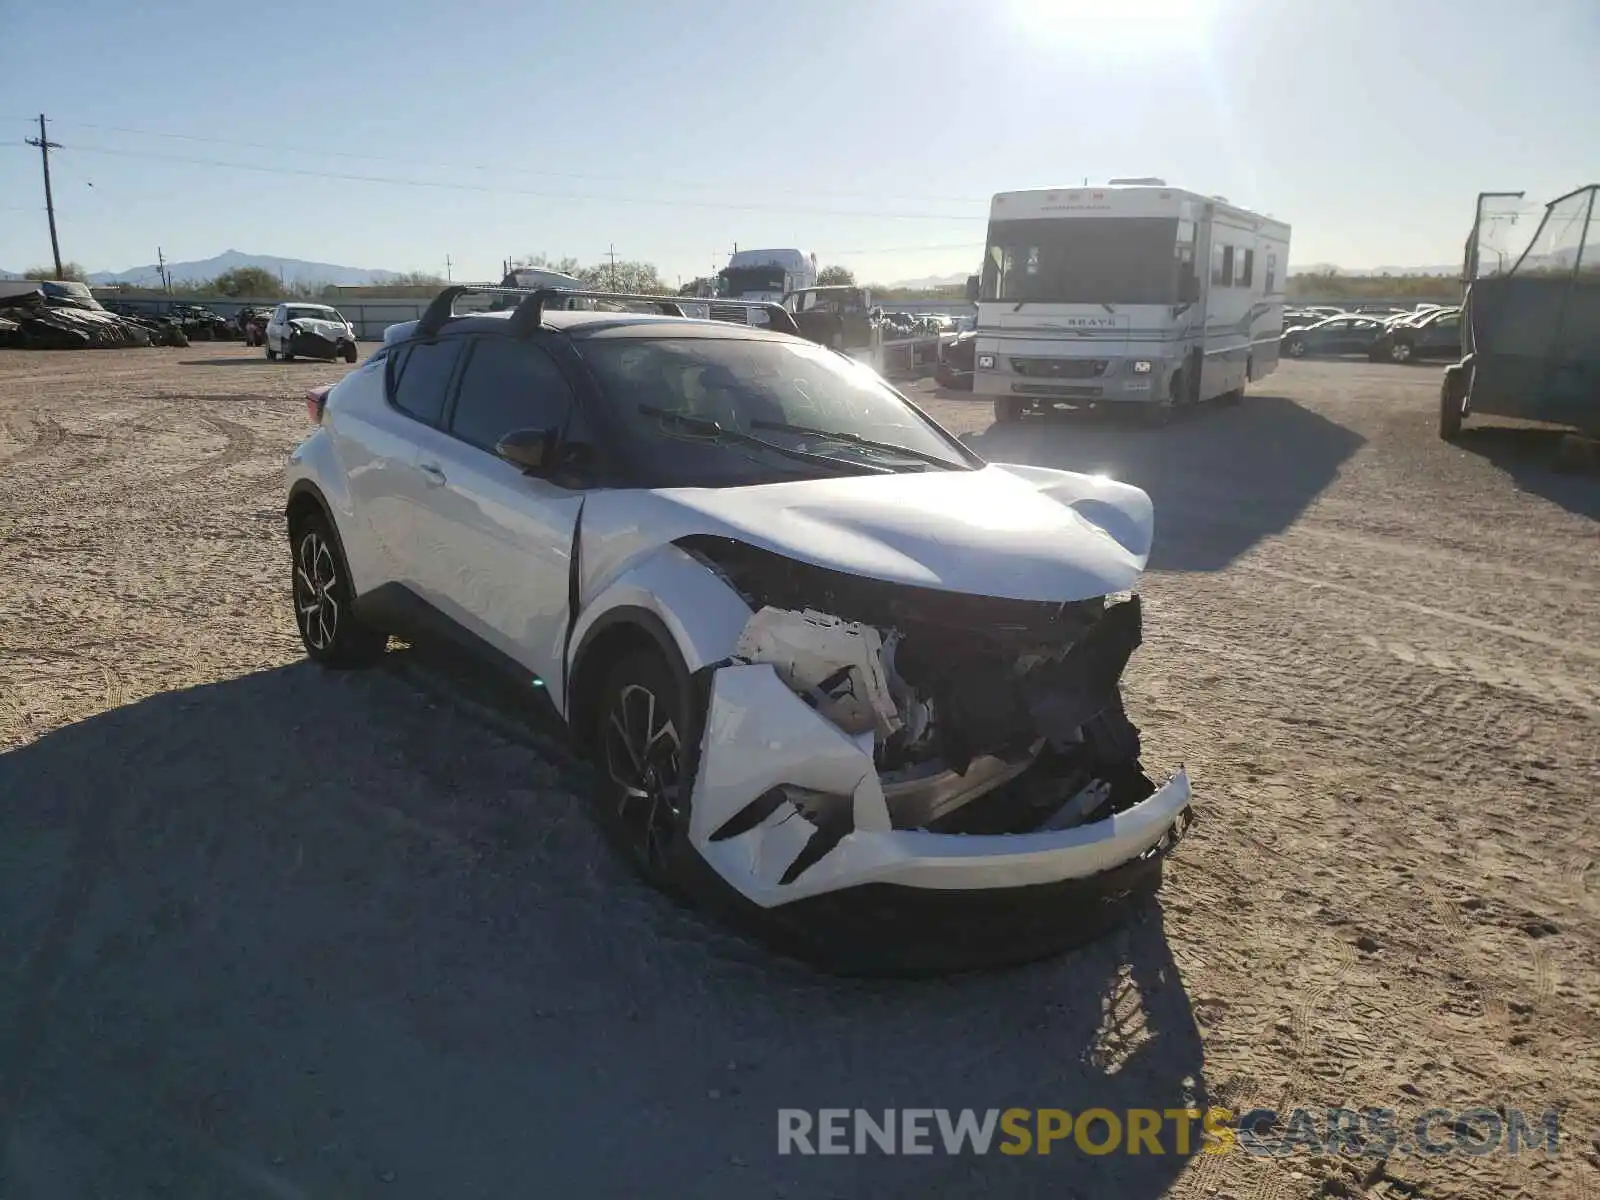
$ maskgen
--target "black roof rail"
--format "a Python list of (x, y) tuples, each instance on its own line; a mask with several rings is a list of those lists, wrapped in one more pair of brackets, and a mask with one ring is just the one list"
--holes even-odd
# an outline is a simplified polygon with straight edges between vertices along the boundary
[[(457, 300), (466, 295), (498, 295), (519, 297), (519, 301), (511, 317), (514, 333), (523, 334), (541, 327), (544, 309), (553, 302), (570, 299), (593, 299), (602, 301), (651, 304), (663, 315), (685, 317), (680, 301), (707, 304), (712, 302), (694, 298), (547, 287), (539, 288), (522, 288), (499, 285), (462, 284), (447, 287), (433, 299), (418, 322), (416, 333), (421, 337), (436, 334), (455, 316), (454, 306)], [(761, 310), (768, 314), (770, 329), (798, 336), (799, 328), (788, 311), (775, 302), (719, 300), (715, 303)]]

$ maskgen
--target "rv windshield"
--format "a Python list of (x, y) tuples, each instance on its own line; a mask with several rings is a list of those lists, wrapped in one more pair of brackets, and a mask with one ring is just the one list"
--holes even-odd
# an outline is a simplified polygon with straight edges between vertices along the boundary
[(785, 290), (785, 272), (780, 265), (763, 265), (723, 269), (719, 274), (720, 294), (731, 299), (753, 293), (773, 293), (782, 294)]
[(1081, 217), (990, 222), (979, 298), (986, 300), (1029, 302), (1137, 304), (1170, 304), (1178, 301), (1177, 219)]

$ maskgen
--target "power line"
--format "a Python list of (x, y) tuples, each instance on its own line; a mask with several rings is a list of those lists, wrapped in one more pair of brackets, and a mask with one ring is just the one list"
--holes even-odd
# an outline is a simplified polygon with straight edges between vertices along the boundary
[(454, 181), (435, 181), (317, 170), (283, 165), (253, 164), (75, 144), (74, 152), (145, 159), (219, 168), (377, 184), (585, 201), (592, 203), (613, 203), (726, 210), (753, 211), (908, 220), (983, 221), (986, 217), (967, 214), (897, 212), (819, 208), (759, 202), (736, 202), (550, 191)]
[[(447, 170), (464, 170), (609, 183), (640, 183), (639, 179), (622, 176), (575, 173), (497, 164), (422, 161), (410, 156), (383, 155), (318, 146), (270, 143), (123, 126), (110, 126), (56, 119), (55, 124), (103, 132), (162, 138), (247, 149), (401, 164)], [(813, 195), (876, 199), (893, 198), (952, 203), (989, 203), (989, 197), (921, 195), (876, 192), (830, 191), (811, 191)], [(700, 181), (684, 182), (652, 178), (650, 185), (705, 190), (712, 186)]]

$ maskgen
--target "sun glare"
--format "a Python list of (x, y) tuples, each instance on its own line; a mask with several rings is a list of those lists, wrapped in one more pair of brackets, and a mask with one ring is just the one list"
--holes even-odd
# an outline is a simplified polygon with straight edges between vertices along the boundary
[(1076, 42), (1112, 58), (1144, 57), (1156, 50), (1164, 52), (1188, 46), (1200, 49), (1215, 12), (1217, 0), (1007, 0), (1010, 11), (1029, 36), (1046, 38), (1053, 42)]

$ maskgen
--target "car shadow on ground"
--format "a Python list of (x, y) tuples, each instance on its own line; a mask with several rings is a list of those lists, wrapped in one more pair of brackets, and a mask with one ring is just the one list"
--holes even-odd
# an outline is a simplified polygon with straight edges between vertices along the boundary
[(1552, 427), (1472, 425), (1462, 428), (1457, 446), (1480, 456), (1510, 476), (1521, 490), (1543, 497), (1578, 515), (1600, 521), (1600, 475), (1594, 469), (1563, 471), (1557, 468), (1560, 445), (1565, 431)]
[(1220, 571), (1261, 540), (1285, 531), (1336, 477), (1341, 466), (1366, 439), (1282, 396), (1250, 394), (1236, 407), (1205, 406), (1181, 413), (1164, 428), (1141, 428), (1135, 417), (1109, 413), (1067, 413), (996, 425), (962, 439), (986, 459), (1102, 474), (1143, 488), (1154, 501), (1156, 529), (1151, 569), (1173, 571)]
[(0, 1195), (483, 1196), (538, 1194), (754, 1196), (1163, 1196), (1187, 1161), (1165, 1133), (1161, 1154), (1087, 1156), (1066, 1140), (1049, 1155), (780, 1157), (778, 1109), (991, 1108), (1175, 1108), (1207, 1103), (1200, 1039), (1158, 909), (1075, 953), (1013, 971), (914, 982), (848, 981), (822, 976), (713, 927), (636, 882), (604, 848), (574, 790), (582, 776), (483, 718), (396, 650), (378, 671), (338, 675), (300, 664), (150, 698), (51, 733), (0, 758)]

